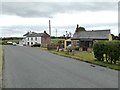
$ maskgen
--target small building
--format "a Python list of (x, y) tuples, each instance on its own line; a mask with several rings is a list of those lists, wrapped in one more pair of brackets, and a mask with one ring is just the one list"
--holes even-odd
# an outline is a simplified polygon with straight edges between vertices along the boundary
[(32, 31), (28, 32), (27, 33), (23, 35), (23, 40), (20, 42), (24, 43), (22, 44), (26, 46), (31, 46), (35, 44), (39, 44), (44, 47), (47, 47), (48, 43), (49, 45), (51, 41), (49, 33), (48, 35), (46, 31), (43, 32), (45, 33), (40, 33), (30, 32)]
[[(110, 29), (104, 30), (95, 30), (87, 31), (84, 29), (83, 31), (83, 27), (81, 31), (80, 28), (77, 26), (79, 25), (77, 25), (76, 31), (71, 39), (72, 41), (72, 45), (75, 49), (75, 47), (79, 47), (79, 50), (82, 51), (91, 51), (89, 52), (93, 51), (92, 48), (93, 50), (92, 46), (93, 48), (93, 43), (99, 40), (112, 40), (112, 35), (111, 37)], [(77, 30), (78, 29), (80, 30)]]
[(66, 50), (68, 45), (72, 44), (71, 43), (71, 39), (68, 39), (64, 40), (64, 50)]

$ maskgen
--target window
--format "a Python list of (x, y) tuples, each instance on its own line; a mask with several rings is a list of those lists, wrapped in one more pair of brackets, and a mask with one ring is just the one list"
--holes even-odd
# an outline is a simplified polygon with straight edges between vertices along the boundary
[(35, 37), (36, 42), (37, 41), (37, 37)]
[(33, 40), (33, 38), (30, 39)]
[(33, 42), (31, 42), (31, 45), (33, 45)]
[(80, 45), (80, 41), (77, 41), (76, 45), (79, 46)]
[(28, 47), (29, 46), (29, 42), (27, 42)]
[(37, 44), (37, 42), (34, 43)]
[(27, 39), (29, 40), (29, 36)]

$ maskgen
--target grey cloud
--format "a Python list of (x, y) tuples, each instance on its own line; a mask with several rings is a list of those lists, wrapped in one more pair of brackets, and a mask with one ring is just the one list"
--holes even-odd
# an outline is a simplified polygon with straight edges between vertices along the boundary
[(46, 17), (50, 18), (54, 17), (55, 14), (60, 13), (73, 13), (73, 11), (80, 11), (78, 12), (85, 11), (94, 11), (109, 10), (117, 10), (117, 3), (113, 2), (3, 2), (2, 5), (2, 13), (4, 14), (11, 15), (15, 15), (23, 17)]
[[(2, 27), (1, 31), (2, 29), (2, 36), (9, 36), (16, 35), (17, 37), (18, 33), (22, 38), (22, 35), (26, 33), (28, 31), (32, 31), (42, 33), (45, 29), (48, 33), (49, 29), (48, 31), (48, 26), (37, 26), (39, 25), (33, 26), (35, 25), (31, 26), (32, 25), (28, 26), (30, 25), (25, 25), (21, 26), (23, 25), (20, 25), (16, 26)], [(89, 28), (94, 28), (99, 27), (99, 29), (102, 29), (100, 27), (110, 27), (108, 28), (103, 28), (106, 29), (111, 29), (111, 31), (112, 33), (117, 35), (118, 31), (117, 30), (115, 31), (113, 30), (114, 28), (117, 29), (118, 25), (117, 23), (112, 23), (108, 24), (104, 23), (105, 24), (101, 23), (103, 24), (98, 24), (94, 25), (90, 24), (82, 25), (79, 26), (85, 27), (86, 30), (92, 30)], [(76, 27), (76, 25), (72, 25), (70, 26), (52, 26), (52, 35), (54, 35), (55, 37), (56, 33), (56, 28), (58, 32), (58, 36), (65, 34), (66, 31), (71, 32), (73, 34), (74, 34)]]
[[(101, 23), (97, 24), (87, 24), (82, 26), (85, 26), (86, 28), (89, 27), (87, 28), (94, 27), (92, 28), (97, 27), (118, 27), (118, 23)], [(106, 28), (109, 29), (111, 28)]]
[(18, 34), (22, 36), (24, 34), (29, 31), (39, 32), (43, 32), (45, 29), (47, 32), (48, 28), (47, 26), (41, 26), (27, 25), (17, 25), (15, 26), (7, 26), (1, 27), (0, 31), (2, 36), (9, 36), (14, 35), (18, 35)]

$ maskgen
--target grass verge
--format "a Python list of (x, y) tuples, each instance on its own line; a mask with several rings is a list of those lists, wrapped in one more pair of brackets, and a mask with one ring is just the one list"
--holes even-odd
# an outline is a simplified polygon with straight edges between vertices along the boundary
[(1, 45), (0, 48), (0, 89), (2, 86), (2, 70), (3, 58), (3, 50)]
[(3, 55), (2, 57), (3, 51), (2, 50), (2, 46), (0, 46), (0, 76), (2, 72), (2, 59)]
[(41, 48), (41, 49), (52, 53), (55, 54), (62, 56), (71, 58), (82, 61), (89, 63), (94, 64), (108, 68), (120, 71), (120, 65), (118, 64), (111, 64), (106, 62), (98, 61), (94, 58), (94, 54), (93, 53), (85, 52), (79, 53), (74, 55), (70, 54), (66, 54), (65, 52), (58, 52), (54, 50), (48, 50), (45, 48)]

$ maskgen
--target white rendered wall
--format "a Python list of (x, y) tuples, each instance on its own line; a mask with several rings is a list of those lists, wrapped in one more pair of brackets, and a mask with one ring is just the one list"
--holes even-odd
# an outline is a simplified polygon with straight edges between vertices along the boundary
[[(26, 37), (24, 41), (27, 46), (29, 41), (29, 45), (29, 46), (33, 45), (30, 43), (36, 44), (34, 43), (41, 44), (41, 37), (31, 37)], [(38, 39), (36, 40), (35, 38), (36, 38)], [(33, 38), (32, 40), (30, 39)], [(27, 39), (29, 38), (29, 40)]]

